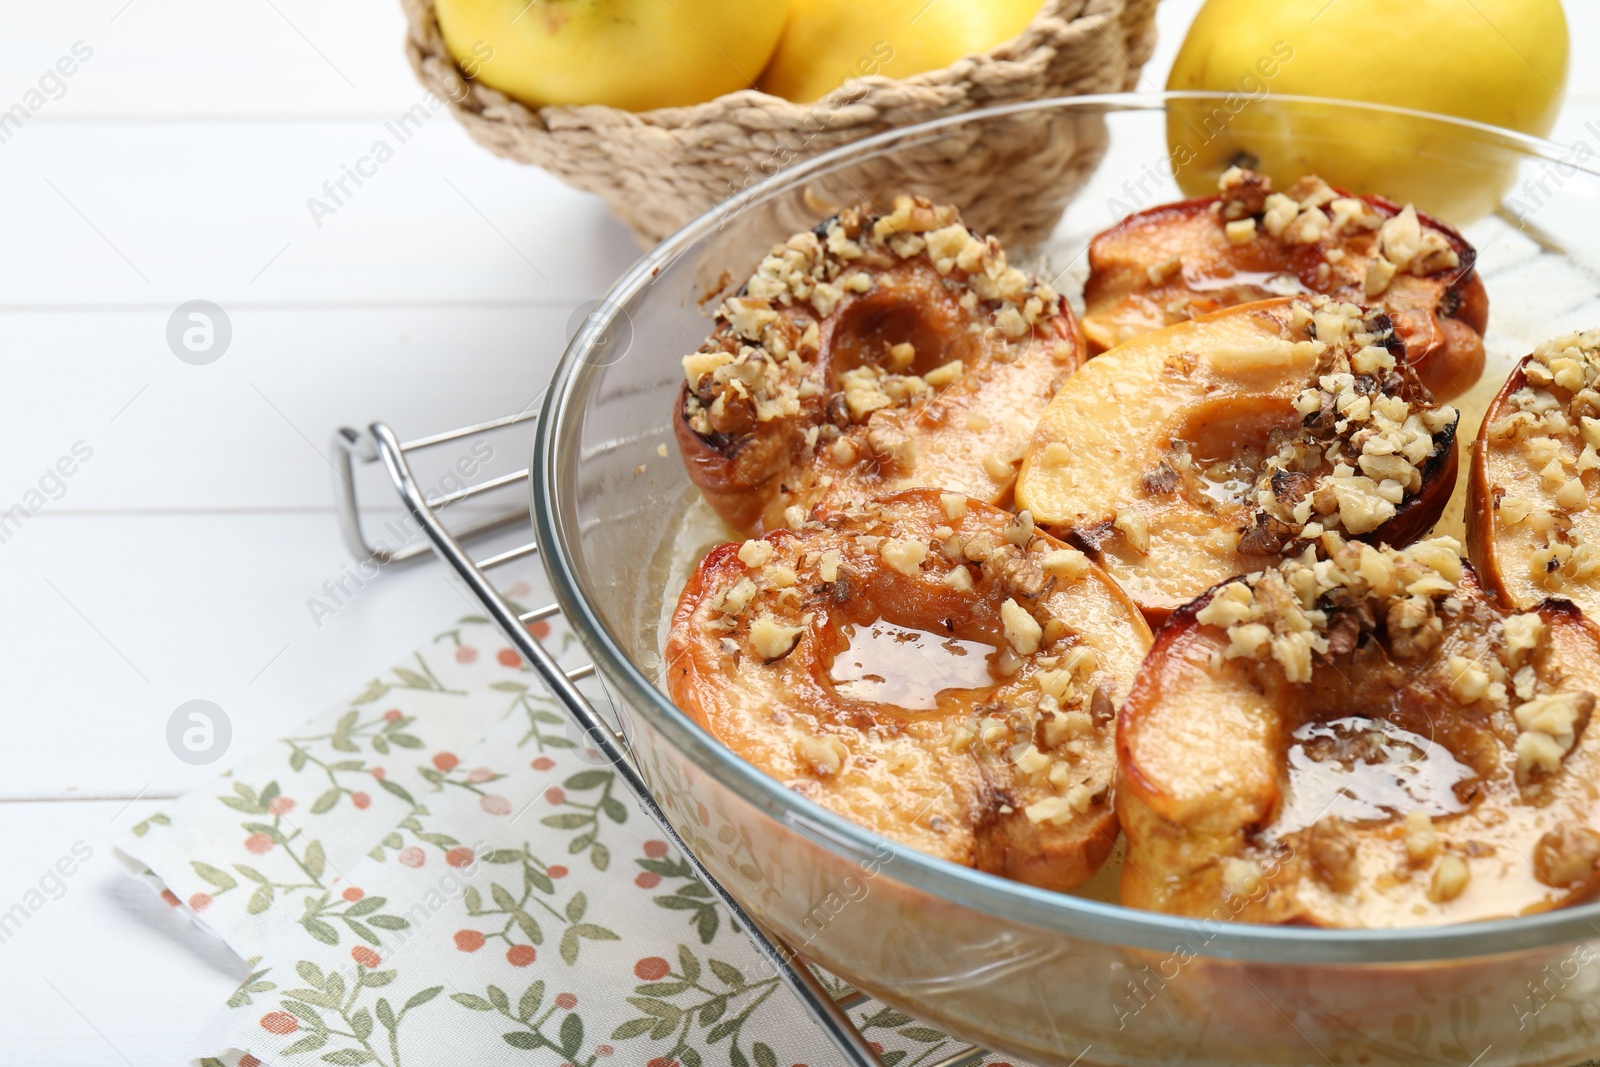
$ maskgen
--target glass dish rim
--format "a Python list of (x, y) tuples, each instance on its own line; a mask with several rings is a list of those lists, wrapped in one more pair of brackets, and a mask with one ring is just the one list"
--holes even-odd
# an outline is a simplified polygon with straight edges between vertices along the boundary
[[(559, 486), (560, 462), (577, 455), (573, 399), (602, 367), (584, 358), (607, 324), (684, 251), (744, 210), (811, 176), (870, 157), (882, 149), (963, 124), (1044, 110), (1163, 111), (1175, 100), (1224, 102), (1235, 94), (1183, 91), (1056, 97), (980, 109), (892, 130), (839, 147), (781, 170), (706, 211), (642, 257), (608, 291), (596, 311), (598, 328), (581, 330), (568, 346), (546, 392), (533, 447), (530, 508), (543, 562), (560, 606), (599, 670), (634, 708), (649, 708), (652, 725), (699, 768), (743, 800), (823, 849), (857, 864), (882, 863), (880, 849), (889, 848), (895, 858), (883, 867), (895, 880), (926, 893), (1007, 920), (1090, 941), (1156, 951), (1188, 950), (1198, 957), (1301, 966), (1422, 963), (1508, 954), (1576, 943), (1600, 936), (1600, 901), (1532, 915), (1474, 923), (1419, 928), (1355, 930), (1231, 923), (1160, 914), (1046, 890), (946, 862), (884, 838), (802, 797), (739, 758), (679, 710), (630, 660), (584, 596), (563, 522), (568, 516)], [(1493, 138), (1527, 155), (1600, 177), (1600, 171), (1571, 160), (1571, 146), (1469, 120), (1397, 107), (1276, 93), (1272, 100), (1418, 118)]]

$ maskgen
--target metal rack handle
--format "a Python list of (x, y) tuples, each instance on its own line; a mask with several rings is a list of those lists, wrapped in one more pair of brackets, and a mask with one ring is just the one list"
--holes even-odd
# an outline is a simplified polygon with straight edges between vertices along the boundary
[[(535, 542), (475, 562), (463, 548), (461, 542), (530, 517), (525, 507), (510, 509), (449, 529), (440, 518), (439, 510), (474, 495), (526, 481), (527, 469), (431, 499), (418, 486), (407, 453), (534, 420), (534, 413), (523, 413), (403, 443), (385, 423), (373, 423), (366, 434), (345, 427), (334, 434), (339, 521), (346, 545), (359, 558), (385, 566), (417, 559), (431, 549), (452, 567), (513, 646), (532, 667), (572, 721), (611, 766), (638, 805), (689, 864), (695, 876), (714, 893), (761, 956), (790, 990), (851, 1067), (882, 1067), (881, 1060), (847, 1013), (866, 998), (855, 992), (835, 1000), (792, 946), (767, 929), (717, 880), (679, 835), (643, 779), (628, 739), (611, 727), (574, 683), (594, 672), (591, 664), (566, 672), (528, 629), (527, 623), (560, 614), (557, 605), (519, 614), (486, 577), (484, 571), (538, 553)], [(427, 536), (426, 541), (393, 549), (369, 544), (363, 532), (353, 466), (357, 458), (366, 464), (381, 461), (408, 511)], [(987, 1053), (971, 1047), (928, 1067), (969, 1067), (980, 1062)]]

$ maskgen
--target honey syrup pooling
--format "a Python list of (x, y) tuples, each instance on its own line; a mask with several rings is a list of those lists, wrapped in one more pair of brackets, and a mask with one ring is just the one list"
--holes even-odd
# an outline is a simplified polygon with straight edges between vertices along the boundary
[(835, 658), (829, 679), (838, 693), (848, 698), (882, 704), (909, 711), (931, 711), (938, 708), (940, 695), (953, 691), (967, 692), (988, 688), (996, 684), (989, 664), (998, 649), (982, 642), (962, 640), (919, 629), (892, 624), (880, 619), (868, 625), (849, 625), (849, 646)]

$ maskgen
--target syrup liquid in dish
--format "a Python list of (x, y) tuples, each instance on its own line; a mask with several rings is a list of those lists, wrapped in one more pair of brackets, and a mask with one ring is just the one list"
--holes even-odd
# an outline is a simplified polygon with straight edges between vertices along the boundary
[(1186, 275), (1183, 281), (1187, 287), (1197, 292), (1220, 292), (1249, 287), (1257, 288), (1277, 296), (1293, 296), (1306, 294), (1310, 292), (1294, 273), (1286, 271), (1272, 272), (1258, 272), (1244, 271), (1231, 274), (1191, 278)]
[(836, 657), (829, 677), (837, 691), (844, 696), (915, 712), (937, 710), (942, 694), (987, 689), (995, 684), (989, 661), (998, 650), (981, 642), (960, 640), (879, 620), (869, 625), (848, 625), (850, 646)]
[(1275, 837), (1306, 829), (1323, 817), (1335, 816), (1350, 822), (1384, 822), (1418, 809), (1437, 819), (1467, 810), (1455, 788), (1478, 777), (1471, 768), (1459, 762), (1442, 744), (1383, 720), (1353, 716), (1322, 722), (1307, 723), (1295, 730), (1287, 758), (1288, 782), (1284, 802), (1269, 831)]

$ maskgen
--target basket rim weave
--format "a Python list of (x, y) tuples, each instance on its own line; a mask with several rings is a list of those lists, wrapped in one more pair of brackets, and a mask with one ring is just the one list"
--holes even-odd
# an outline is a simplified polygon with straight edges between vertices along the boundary
[(551, 133), (577, 126), (647, 126), (670, 129), (704, 126), (738, 113), (748, 121), (751, 110), (764, 113), (760, 124), (781, 130), (800, 127), (821, 109), (834, 111), (865, 103), (874, 117), (858, 123), (838, 122), (840, 126), (877, 124), (880, 110), (966, 108), (1009, 99), (1008, 86), (1053, 61), (1060, 49), (1075, 42), (1088, 29), (1100, 34), (1136, 73), (1153, 45), (1153, 16), (1157, 0), (1047, 0), (1022, 32), (986, 51), (969, 54), (947, 66), (895, 79), (880, 74), (851, 78), (816, 101), (799, 103), (753, 88), (736, 90), (700, 103), (635, 112), (604, 105), (530, 105), (466, 76), (444, 43), (433, 0), (402, 0), (407, 16), (406, 51), (417, 77), (428, 87), (442, 89), (451, 107), (474, 113), (497, 112), (531, 132)]

